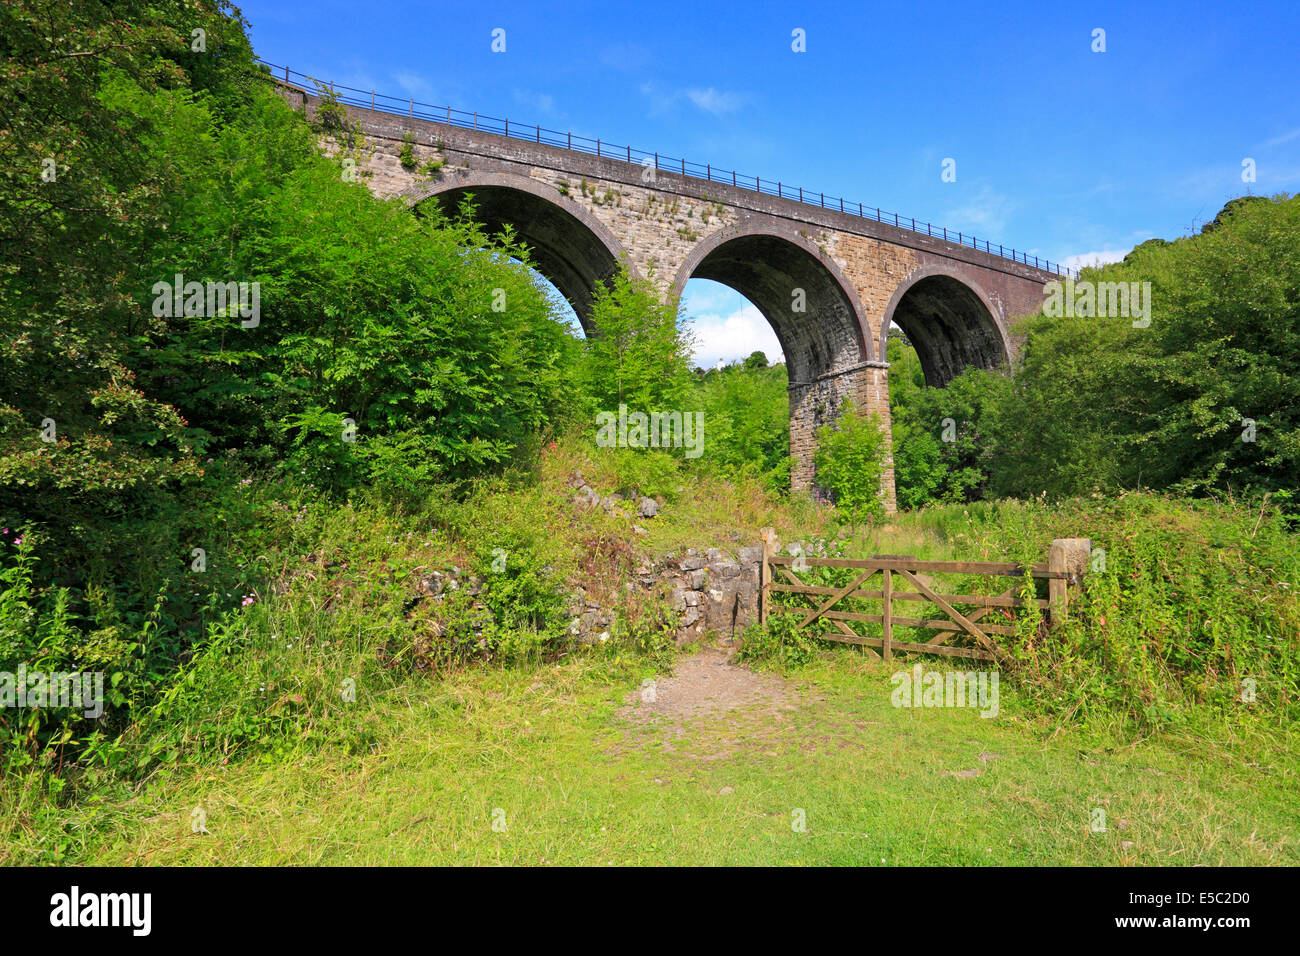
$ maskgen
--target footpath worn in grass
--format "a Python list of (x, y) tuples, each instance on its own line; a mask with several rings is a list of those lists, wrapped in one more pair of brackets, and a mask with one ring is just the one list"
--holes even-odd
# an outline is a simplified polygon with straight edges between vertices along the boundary
[[(403, 691), (357, 713), (377, 734), (368, 753), (350, 756), (328, 747), (291, 762), (251, 761), (220, 767), (177, 766), (140, 787), (60, 811), (59, 827), (32, 824), (12, 790), (4, 817), (3, 861), (99, 864), (858, 864), (871, 865), (1098, 864), (1294, 865), (1300, 861), (1294, 830), (1297, 778), (1294, 738), (1182, 742), (1168, 735), (1117, 747), (1018, 714), (1015, 692), (1003, 683), (1001, 715), (985, 720), (975, 709), (896, 709), (890, 702), (892, 667), (837, 648), (789, 679), (792, 702), (765, 703), (669, 725), (637, 719), (634, 706), (643, 674), (625, 664), (588, 658), (545, 667), (466, 672)], [(1097, 807), (1106, 810), (1105, 832), (1090, 829)], [(202, 808), (208, 833), (194, 832), (194, 808)]]

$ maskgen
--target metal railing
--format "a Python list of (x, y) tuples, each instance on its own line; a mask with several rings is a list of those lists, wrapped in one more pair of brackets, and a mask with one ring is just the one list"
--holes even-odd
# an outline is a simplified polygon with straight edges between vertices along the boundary
[[(630, 164), (748, 190), (864, 218), (976, 250), (1059, 275), (1078, 276), (1077, 272), (1042, 258), (897, 213), (775, 181), (649, 151), (545, 128), (538, 124), (528, 124), (455, 109), (338, 85), (259, 59), (259, 63), (270, 71), (272, 77), (311, 93), (326, 89), (341, 103), (571, 150), (600, 157), (624, 161)], [(306, 83), (294, 82), (298, 76)]]

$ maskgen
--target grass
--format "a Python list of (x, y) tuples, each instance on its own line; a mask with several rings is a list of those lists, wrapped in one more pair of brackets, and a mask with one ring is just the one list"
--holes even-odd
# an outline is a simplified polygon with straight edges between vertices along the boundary
[[(1296, 865), (1297, 768), (1292, 664), (1281, 636), (1296, 632), (1295, 556), (1282, 532), (1241, 509), (1140, 498), (1125, 505), (986, 504), (923, 509), (847, 535), (846, 553), (912, 553), (923, 559), (1042, 560), (1052, 536), (1089, 535), (1110, 550), (1117, 608), (1141, 599), (1157, 613), (1120, 632), (1106, 622), (1112, 592), (1099, 588), (1094, 630), (1078, 633), (1039, 669), (1001, 677), (1001, 716), (983, 720), (974, 709), (895, 709), (889, 675), (912, 659), (885, 665), (844, 646), (818, 650), (810, 663), (786, 673), (802, 706), (758, 706), (688, 723), (681, 736), (625, 716), (625, 702), (661, 659), (615, 640), (595, 650), (429, 669), (414, 659), (435, 609), (407, 606), (416, 577), (442, 565), (474, 569), (498, 543), (567, 582), (619, 592), (634, 563), (684, 547), (753, 545), (768, 525), (786, 542), (839, 536), (832, 510), (807, 501), (775, 499), (758, 486), (662, 469), (651, 457), (590, 456), (564, 443), (544, 453), (534, 480), (503, 478), (482, 483), (467, 499), (432, 501), (426, 511), (405, 511), (368, 499), (294, 517), (278, 547), (258, 554), (272, 583), (228, 627), (230, 654), (197, 668), (164, 716), (140, 722), (120, 759), (126, 772), (79, 769), (65, 778), (14, 771), (0, 780), (0, 864), (555, 864)], [(1261, 674), (1259, 709), (1225, 704), (1223, 677), (1189, 666), (1169, 649), (1202, 652), (1212, 623), (1239, 674)], [(602, 494), (633, 489), (662, 497), (661, 513), (635, 535), (632, 517), (577, 510), (568, 481), (578, 471)], [(1130, 711), (1152, 691), (1173, 716), (1142, 723)], [(340, 701), (340, 680), (355, 675), (358, 700)], [(1097, 809), (1107, 813), (1104, 832), (1089, 828)], [(194, 809), (202, 809), (206, 834), (192, 829)]]
[[(629, 662), (591, 656), (544, 668), (474, 670), (402, 689), (356, 715), (378, 732), (369, 752), (352, 756), (332, 747), (282, 760), (171, 768), (138, 789), (60, 812), (58, 828), (28, 818), (10, 790), (3, 804), (3, 863), (54, 862), (107, 865), (573, 864), (1259, 865), (1300, 863), (1294, 834), (1295, 742), (1245, 738), (1211, 744), (1165, 736), (1121, 746), (1030, 718), (1004, 683), (1002, 716), (988, 721), (969, 709), (896, 709), (889, 703), (891, 668), (837, 648), (792, 678), (807, 703), (795, 710), (747, 710), (688, 723), (681, 738), (621, 716), (625, 696), (639, 685), (642, 672)], [(1094, 834), (1088, 824), (1095, 807), (1106, 809), (1108, 830)], [(190, 822), (195, 807), (205, 810), (207, 834), (194, 833)], [(798, 810), (805, 814), (806, 831), (791, 827)], [(969, 779), (948, 775), (965, 769), (980, 771)]]

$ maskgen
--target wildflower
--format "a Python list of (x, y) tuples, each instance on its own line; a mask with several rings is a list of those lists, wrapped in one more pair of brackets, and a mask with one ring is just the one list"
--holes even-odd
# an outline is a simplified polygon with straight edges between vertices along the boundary
[(251, 594), (245, 596), (242, 602), (242, 606), (247, 607), (255, 602), (255, 597)]

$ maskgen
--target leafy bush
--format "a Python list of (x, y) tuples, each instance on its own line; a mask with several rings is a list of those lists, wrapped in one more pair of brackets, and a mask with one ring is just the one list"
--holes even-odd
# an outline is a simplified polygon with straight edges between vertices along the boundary
[(414, 151), (415, 140), (413, 134), (408, 132), (403, 135), (402, 145), (399, 150), (399, 162), (402, 167), (408, 171), (415, 171), (417, 164), (417, 160)]
[(795, 614), (776, 613), (770, 616), (765, 626), (752, 621), (744, 630), (738, 659), (752, 664), (783, 670), (799, 667), (809, 662), (824, 645), (817, 641), (815, 625), (800, 630), (796, 626), (801, 618)]
[(816, 432), (817, 448), (815, 459), (817, 483), (832, 494), (836, 505), (855, 524), (883, 517), (884, 507), (881, 492), (881, 479), (887, 441), (878, 415), (860, 415), (850, 399), (845, 399), (835, 423), (821, 426)]
[(634, 411), (683, 410), (690, 383), (690, 340), (681, 327), (678, 302), (663, 300), (649, 278), (631, 278), (622, 266), (607, 284), (597, 288), (591, 311), (589, 334), (584, 344), (580, 375), (587, 393), (597, 410), (616, 411), (621, 403)]
[(915, 508), (931, 501), (971, 501), (980, 497), (987, 482), (992, 453), (985, 423), (991, 406), (1009, 385), (1002, 374), (971, 369), (942, 388), (927, 388), (917, 353), (900, 337), (891, 337), (887, 344), (890, 366), (891, 429), (894, 454), (896, 497), (900, 508)]
[[(888, 341), (898, 500), (906, 508), (934, 500), (967, 501), (986, 495), (1024, 497), (1047, 493), (1051, 498), (1146, 487), (1202, 496), (1215, 490), (1270, 492), (1279, 503), (1293, 501), (1300, 468), (1300, 213), (1300, 199), (1285, 195), (1232, 200), (1200, 234), (1170, 242), (1152, 240), (1133, 250), (1123, 262), (1083, 271), (1080, 282), (1151, 283), (1149, 325), (1130, 317), (1030, 315), (1016, 331), (1024, 339), (1012, 377), (971, 368), (941, 389), (925, 388), (914, 352), (896, 337)], [(955, 420), (955, 442), (936, 441), (945, 418)]]
[(1104, 719), (1118, 717), (1144, 728), (1203, 726), (1224, 718), (1284, 725), (1300, 712), (1300, 551), (1285, 516), (1266, 501), (1193, 502), (1152, 495), (1127, 494), (1114, 499), (1075, 500), (1052, 507), (1021, 508), (1030, 520), (1023, 533), (1042, 540), (1073, 535), (1091, 537), (1095, 553), (1077, 601), (1072, 601), (1069, 624), (1021, 648), (1021, 683), (1032, 688), (1037, 706), (1048, 712)]
[(792, 461), (789, 452), (789, 405), (786, 368), (783, 364), (769, 367), (762, 352), (751, 354), (744, 363), (696, 374), (696, 406), (703, 409), (707, 432), (704, 454), (693, 466), (720, 476), (750, 475), (759, 478), (774, 492), (785, 493), (789, 490)]
[(1084, 272), (1083, 281), (1152, 283), (1150, 325), (1135, 327), (1131, 318), (1029, 318), (1022, 330), (1028, 337), (1010, 389), (985, 423), (991, 435), (992, 493), (999, 495), (1049, 494), (1057, 496), (1143, 486), (1201, 495), (1213, 489), (1268, 491), (1279, 501), (1292, 497), (1300, 470), (1300, 199), (1281, 195), (1273, 200), (1230, 203), (1202, 234), (1163, 244), (1145, 243), (1120, 263)]

